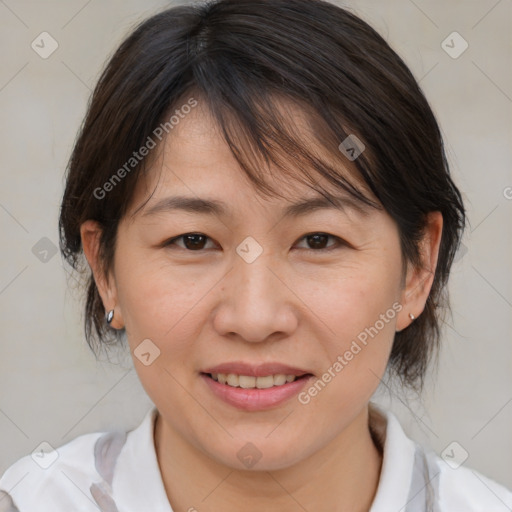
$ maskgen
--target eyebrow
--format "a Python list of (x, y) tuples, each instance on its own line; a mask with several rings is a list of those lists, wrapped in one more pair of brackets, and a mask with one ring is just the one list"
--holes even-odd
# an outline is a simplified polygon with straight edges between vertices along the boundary
[[(159, 201), (150, 208), (143, 212), (143, 217), (164, 213), (170, 213), (176, 211), (184, 211), (190, 213), (223, 217), (234, 216), (226, 203), (215, 199), (181, 196), (171, 196), (163, 199)], [(298, 218), (317, 211), (327, 209), (333, 209), (341, 211), (348, 209), (358, 212), (365, 216), (369, 214), (371, 206), (364, 203), (360, 200), (346, 196), (337, 197), (333, 196), (325, 197), (320, 195), (319, 197), (307, 198), (301, 200), (284, 208), (282, 212), (283, 217)]]

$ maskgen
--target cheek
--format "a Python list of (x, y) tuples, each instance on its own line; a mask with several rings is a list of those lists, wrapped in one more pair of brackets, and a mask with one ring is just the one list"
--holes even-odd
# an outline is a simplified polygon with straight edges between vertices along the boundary
[[(306, 301), (308, 305), (322, 321), (323, 331), (317, 338), (323, 354), (328, 356), (323, 358), (324, 365), (321, 381), (309, 395), (322, 394), (323, 398), (318, 401), (330, 402), (333, 408), (338, 411), (348, 403), (361, 402), (370, 398), (385, 370), (393, 343), (397, 316), (402, 307), (398, 300), (400, 296), (400, 267), (384, 258), (380, 258), (343, 269), (327, 278), (323, 285), (312, 287)], [(306, 285), (303, 290), (299, 290), (297, 294), (305, 293)], [(333, 275), (339, 276), (333, 279)]]
[(149, 338), (161, 349), (159, 362), (172, 368), (183, 367), (179, 365), (187, 359), (190, 367), (190, 354), (194, 347), (194, 340), (197, 336), (202, 322), (206, 321), (203, 304), (209, 291), (213, 288), (218, 278), (190, 268), (169, 265), (161, 260), (147, 261), (138, 261), (133, 257), (119, 262), (118, 271), (118, 288), (120, 305), (122, 309), (130, 348), (134, 350), (142, 340)]
[[(115, 275), (119, 306), (122, 312), (128, 342), (132, 355), (134, 367), (145, 391), (160, 411), (167, 411), (176, 423), (175, 410), (185, 411), (179, 418), (185, 438), (189, 423), (198, 418), (203, 420), (204, 413), (188, 391), (193, 385), (194, 373), (190, 371), (196, 346), (194, 341), (204, 319), (200, 319), (202, 299), (215, 284), (215, 277), (192, 269), (188, 267), (170, 264), (163, 251), (140, 247), (133, 241), (135, 237), (121, 230), (115, 255)], [(136, 355), (147, 353), (140, 350), (148, 338), (156, 348), (156, 352), (150, 344), (150, 362)], [(200, 425), (205, 431), (205, 424)]]
[[(329, 339), (340, 340), (332, 343), (335, 345), (353, 338), (363, 331), (378, 322), (378, 330), (386, 330), (388, 325), (395, 322), (396, 312), (392, 305), (400, 298), (400, 273), (396, 266), (390, 264), (385, 260), (377, 260), (373, 261), (367, 260), (321, 275), (320, 273), (308, 280), (296, 280), (295, 287), (298, 295), (304, 298), (304, 302), (322, 322), (326, 329)], [(385, 326), (379, 321), (386, 312)]]
[[(149, 396), (159, 409), (185, 410), (194, 409), (195, 405), (184, 390), (192, 387), (195, 374), (190, 370), (196, 348), (195, 340), (198, 338), (202, 320), (201, 299), (214, 283), (207, 284), (212, 278), (194, 276), (188, 271), (156, 262), (147, 261), (143, 262), (126, 258), (118, 268), (119, 297), (126, 328), (128, 342), (133, 355), (134, 365), (140, 381)], [(147, 366), (136, 356), (148, 338), (157, 348), (157, 357)]]

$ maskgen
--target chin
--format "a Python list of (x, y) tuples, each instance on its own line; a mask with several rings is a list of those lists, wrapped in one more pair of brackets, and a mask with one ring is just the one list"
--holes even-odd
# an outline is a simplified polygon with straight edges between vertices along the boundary
[[(268, 431), (264, 435), (256, 436), (245, 435), (241, 437), (235, 436), (224, 442), (208, 446), (203, 445), (203, 450), (214, 460), (235, 470), (260, 471), (272, 471), (285, 469), (301, 461), (307, 455), (296, 449), (304, 446), (304, 440), (293, 442), (289, 436), (276, 436), (274, 440), (267, 437)], [(208, 439), (209, 445), (212, 439)]]

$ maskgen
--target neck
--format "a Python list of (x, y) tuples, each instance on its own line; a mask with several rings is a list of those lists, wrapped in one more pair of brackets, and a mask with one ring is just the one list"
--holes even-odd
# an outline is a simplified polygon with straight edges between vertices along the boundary
[(375, 445), (368, 426), (368, 408), (365, 408), (357, 418), (342, 432), (319, 451), (288, 468), (270, 471), (238, 470), (218, 463), (188, 443), (158, 415), (155, 427), (155, 447), (165, 489), (171, 505), (176, 512), (211, 512), (221, 510), (225, 512), (238, 512), (242, 502), (244, 510), (274, 512), (295, 512), (299, 510), (329, 510), (333, 512), (368, 512), (370, 508), (377, 489), (382, 462), (380, 448)]
[(245, 510), (264, 510), (268, 512), (295, 512), (299, 510), (329, 510), (333, 512), (367, 512), (370, 508), (377, 489), (382, 462), (381, 449), (374, 444), (368, 425), (368, 408), (365, 408), (357, 418), (341, 433), (319, 451), (291, 467), (272, 471), (237, 470), (218, 463), (188, 443), (165, 423), (159, 414), (155, 426), (155, 446), (163, 482), (171, 505), (176, 512), (211, 512), (221, 510), (225, 512), (238, 512), (242, 502)]

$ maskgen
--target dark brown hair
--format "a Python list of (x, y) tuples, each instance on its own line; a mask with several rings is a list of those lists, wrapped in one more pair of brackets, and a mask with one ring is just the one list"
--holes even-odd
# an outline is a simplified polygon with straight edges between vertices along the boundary
[[(419, 246), (428, 212), (441, 211), (444, 223), (439, 257), (433, 285), (423, 313), (403, 331), (396, 333), (389, 366), (411, 387), (421, 388), (428, 362), (438, 346), (443, 312), (449, 307), (445, 286), (466, 219), (460, 193), (451, 179), (439, 127), (428, 103), (408, 67), (375, 30), (351, 12), (321, 0), (221, 0), (178, 6), (157, 14), (139, 24), (115, 52), (98, 81), (69, 163), (59, 222), (61, 253), (74, 268), (88, 275), (85, 315), (85, 337), (92, 348), (121, 340), (123, 333), (107, 327), (104, 308), (93, 278), (84, 263), (79, 226), (87, 219), (97, 220), (103, 227), (99, 253), (105, 274), (112, 267), (117, 229), (131, 202), (136, 183), (150, 167), (151, 157), (126, 165), (135, 153), (149, 141), (178, 107), (193, 98), (206, 104), (240, 165), (260, 193), (281, 195), (265, 183), (253, 157), (275, 165), (285, 174), (315, 186), (315, 173), (372, 207), (385, 209), (397, 223), (404, 260), (419, 264)], [(330, 157), (330, 161), (322, 159), (279, 113), (278, 106), (284, 98), (304, 111), (317, 141)], [(352, 133), (367, 147), (353, 163), (357, 169), (357, 180), (348, 180), (332, 162), (347, 159), (338, 146)], [(371, 201), (353, 181), (358, 181), (379, 200)]]

